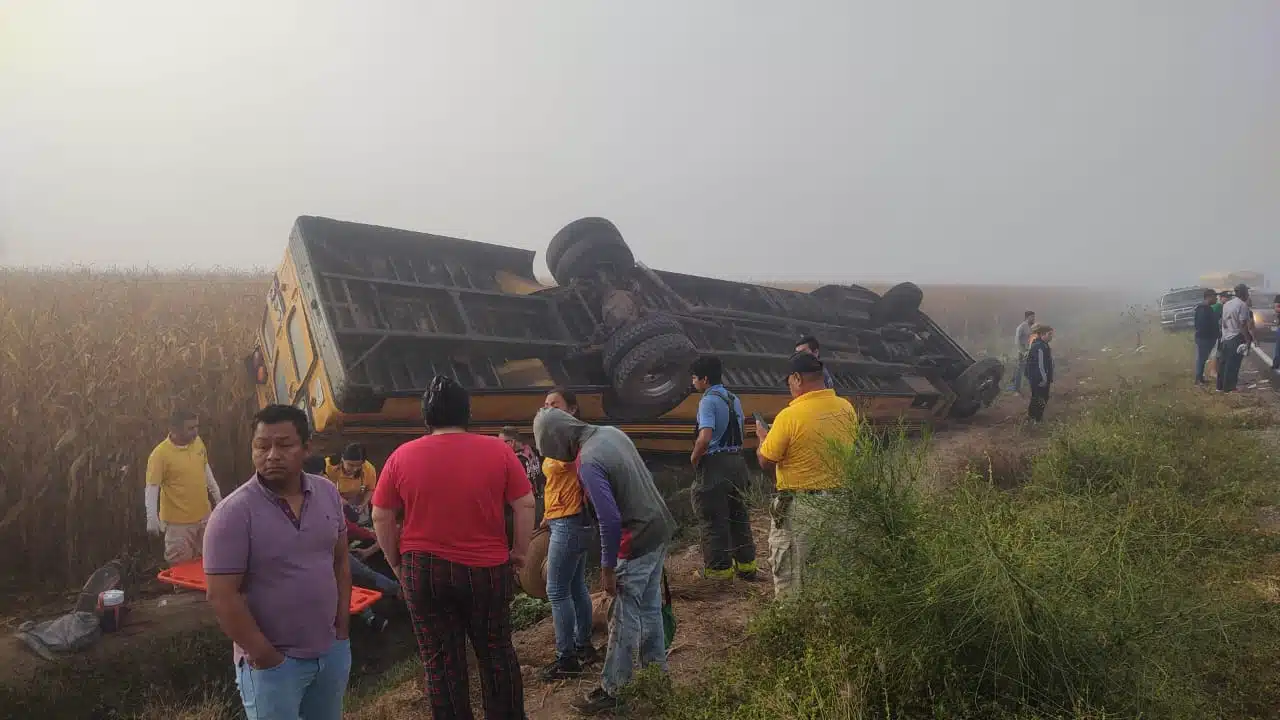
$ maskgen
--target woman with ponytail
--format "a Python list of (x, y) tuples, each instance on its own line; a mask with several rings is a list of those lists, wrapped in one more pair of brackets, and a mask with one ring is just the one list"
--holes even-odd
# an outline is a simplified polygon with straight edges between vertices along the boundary
[[(593, 618), (590, 592), (586, 580), (586, 560), (591, 541), (591, 522), (585, 496), (574, 463), (546, 457), (542, 462), (542, 471), (545, 478), (543, 523), (550, 531), (547, 561), (547, 596), (550, 601), (556, 640), (556, 656), (553, 662), (541, 670), (540, 677), (544, 682), (553, 682), (582, 676), (585, 666), (600, 662), (600, 653), (591, 643)], [(579, 418), (577, 395), (567, 388), (555, 388), (546, 395), (544, 407), (556, 408)]]
[[(521, 718), (524, 714), (520, 667), (512, 641), (510, 605), (515, 593), (516, 575), (526, 555), (534, 521), (534, 499), (526, 472), (508, 446), (497, 438), (468, 432), (470, 409), (468, 392), (449, 377), (435, 376), (422, 400), (423, 420), (429, 434), (401, 446), (387, 460), (373, 496), (373, 519), (378, 541), (403, 587), (426, 675), (426, 698), (436, 719), (470, 717), (466, 638), (470, 637), (481, 672), (485, 718)], [(503, 506), (511, 506), (514, 518), (514, 536), (510, 551)]]

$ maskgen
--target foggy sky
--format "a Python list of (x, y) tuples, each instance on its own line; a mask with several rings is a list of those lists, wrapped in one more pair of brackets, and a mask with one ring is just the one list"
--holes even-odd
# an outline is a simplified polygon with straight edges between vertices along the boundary
[(311, 213), (543, 250), (556, 229), (579, 216), (602, 215), (616, 221), (641, 262), (663, 269), (748, 278), (1013, 283), (1186, 284), (1207, 270), (1280, 270), (1280, 2), (1215, 0), (883, 2), (608, 1), (406, 2), (111, 0), (0, 0), (0, 263), (271, 267), (279, 261), (294, 217)]

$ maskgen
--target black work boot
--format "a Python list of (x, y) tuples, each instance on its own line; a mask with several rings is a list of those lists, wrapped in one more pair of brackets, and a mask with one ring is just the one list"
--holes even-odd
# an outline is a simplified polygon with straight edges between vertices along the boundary
[(582, 665), (576, 657), (558, 657), (553, 662), (543, 668), (539, 673), (540, 679), (544, 682), (553, 682), (581, 677), (583, 673)]
[(574, 648), (577, 660), (582, 666), (593, 665), (602, 661), (602, 657), (599, 650), (592, 645), (587, 645)]
[(584, 715), (595, 715), (617, 709), (622, 704), (620, 699), (607, 693), (602, 687), (597, 687), (584, 698), (572, 701), (570, 704), (573, 709)]

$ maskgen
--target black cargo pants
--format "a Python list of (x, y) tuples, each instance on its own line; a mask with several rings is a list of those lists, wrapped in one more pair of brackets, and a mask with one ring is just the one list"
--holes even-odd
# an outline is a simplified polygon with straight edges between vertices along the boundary
[(703, 556), (703, 575), (710, 579), (731, 579), (735, 571), (741, 575), (750, 575), (756, 572), (756, 553), (746, 499), (750, 477), (745, 460), (740, 452), (721, 452), (703, 456), (697, 466), (692, 494), (694, 506), (702, 526), (701, 548)]

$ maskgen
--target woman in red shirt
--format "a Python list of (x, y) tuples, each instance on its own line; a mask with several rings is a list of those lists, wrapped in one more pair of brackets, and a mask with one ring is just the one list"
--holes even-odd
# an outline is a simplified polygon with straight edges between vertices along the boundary
[[(466, 639), (470, 636), (483, 682), (483, 699), (486, 719), (523, 717), (523, 690), (518, 659), (513, 645), (510, 605), (515, 593), (516, 572), (522, 565), (533, 529), (534, 501), (525, 471), (510, 448), (498, 438), (467, 432), (470, 410), (468, 392), (451, 379), (437, 375), (423, 397), (423, 417), (430, 434), (400, 446), (387, 460), (373, 496), (373, 519), (378, 541), (403, 587), (426, 675), (426, 695), (436, 720), (470, 717)], [(514, 513), (514, 544), (509, 551), (504, 512), (508, 504)]]

